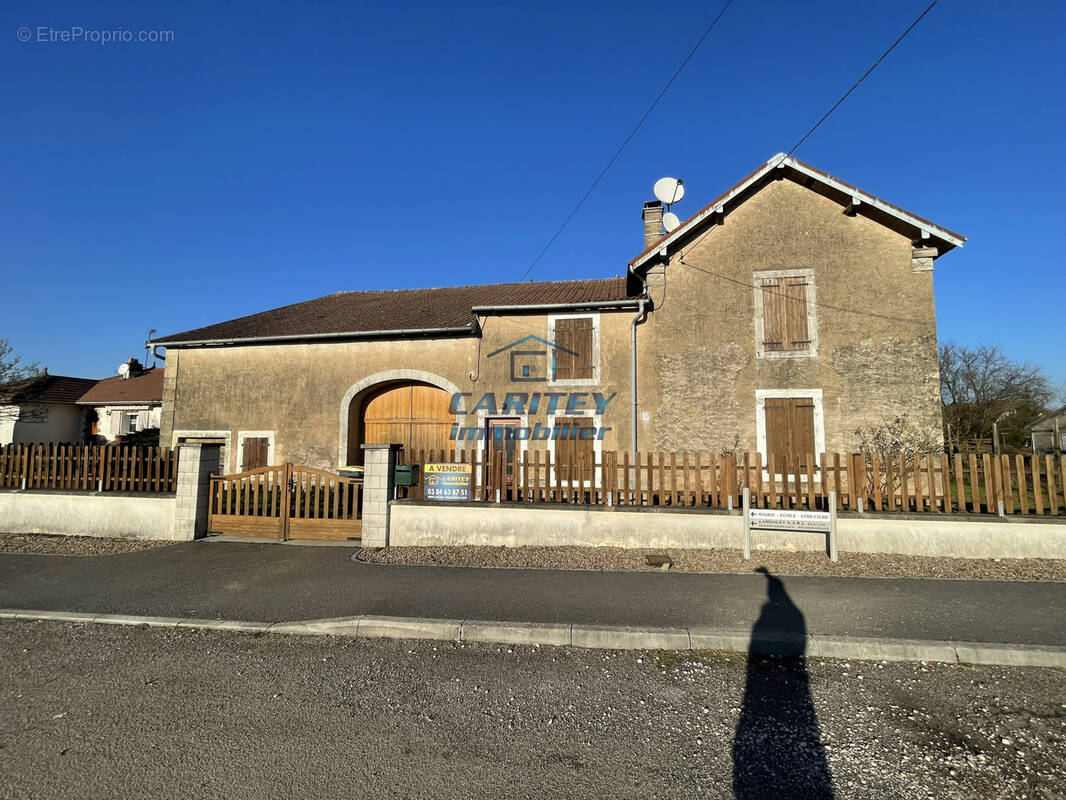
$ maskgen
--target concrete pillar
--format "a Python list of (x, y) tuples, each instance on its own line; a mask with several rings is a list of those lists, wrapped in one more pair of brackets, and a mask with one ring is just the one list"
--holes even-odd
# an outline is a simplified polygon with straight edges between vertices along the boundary
[(362, 546), (367, 547), (384, 547), (388, 545), (389, 533), (389, 501), (394, 497), (394, 474), (397, 455), (403, 444), (364, 444), (360, 446), (364, 452), (364, 476), (362, 510)]
[(209, 516), (210, 475), (220, 473), (220, 444), (208, 444), (190, 443), (180, 445), (178, 457), (177, 494), (175, 509), (174, 538), (190, 540), (207, 536)]

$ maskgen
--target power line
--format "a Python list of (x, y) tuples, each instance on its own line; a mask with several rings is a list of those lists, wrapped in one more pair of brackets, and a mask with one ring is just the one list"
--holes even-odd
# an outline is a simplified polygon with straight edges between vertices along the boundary
[(520, 280), (524, 280), (535, 267), (561, 234), (622, 153), (695, 54), (704, 41), (708, 37), (733, 1), (727, 0), (718, 14), (710, 24), (652, 103), (596, 178), (551, 238), (522, 275)]
[[(933, 0), (923, 11), (840, 98), (822, 117), (819, 121), (800, 138), (786, 154), (786, 158), (790, 157), (831, 115), (865, 80), (911, 32), (937, 4), (940, 0)], [(717, 227), (712, 224), (706, 232), (685, 249), (691, 251)], [(698, 269), (689, 263), (685, 265)]]
[(933, 0), (925, 9), (893, 43), (823, 116), (788, 152), (786, 156), (791, 156), (865, 80), (910, 33), (917, 26), (940, 0)]
[[(704, 274), (750, 289), (758, 289), (766, 293), (782, 297), (789, 300), (793, 299), (790, 295), (768, 288), (756, 283), (752, 283), (694, 265), (685, 261), (682, 254), (677, 263)], [(895, 322), (919, 322), (919, 317), (907, 317), (895, 316), (816, 301), (812, 302), (808, 300), (813, 306)]]

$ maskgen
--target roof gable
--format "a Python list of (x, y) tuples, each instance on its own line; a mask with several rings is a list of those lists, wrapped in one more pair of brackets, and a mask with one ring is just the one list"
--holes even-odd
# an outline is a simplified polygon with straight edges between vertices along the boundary
[(961, 247), (967, 241), (965, 237), (876, 197), (786, 154), (779, 153), (692, 216), (673, 231), (651, 245), (630, 262), (630, 269), (636, 270), (666, 254), (671, 248), (716, 222), (720, 216), (749, 198), (780, 174), (807, 188), (836, 199), (844, 205), (849, 205), (874, 220), (916, 240), (925, 240), (942, 254), (955, 247)]

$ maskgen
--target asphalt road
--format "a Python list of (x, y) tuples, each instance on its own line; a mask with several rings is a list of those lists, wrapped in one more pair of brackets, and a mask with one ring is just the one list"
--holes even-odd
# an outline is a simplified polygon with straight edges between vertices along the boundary
[(309, 637), (4, 621), (0, 623), (0, 798), (257, 798), (713, 798), (1061, 798), (1066, 788), (1066, 677), (1062, 671), (889, 663), (748, 659), (738, 655), (619, 652)]
[[(351, 562), (352, 549), (199, 541), (120, 555), (72, 558), (0, 553), (0, 607), (270, 621), (281, 621), (370, 614), (492, 620), (655, 626), (706, 627), (727, 631), (750, 631), (767, 593), (763, 576), (633, 572), (590, 572), (394, 566)], [(1053, 645), (1066, 645), (1066, 583), (819, 577), (784, 577), (784, 587), (804, 616), (809, 634)]]

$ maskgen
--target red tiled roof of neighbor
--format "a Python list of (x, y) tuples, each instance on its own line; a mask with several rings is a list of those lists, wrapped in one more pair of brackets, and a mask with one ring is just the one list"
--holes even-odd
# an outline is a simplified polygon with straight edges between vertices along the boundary
[(537, 306), (628, 301), (625, 278), (616, 277), (607, 279), (495, 284), (406, 290), (342, 292), (204, 327), (155, 339), (154, 343), (162, 345), (216, 341), (225, 342), (262, 339), (296, 339), (303, 337), (355, 335), (379, 332), (405, 332), (473, 329), (474, 307), (495, 306)]
[(97, 380), (46, 374), (47, 373), (0, 386), (0, 403), (16, 404), (24, 402), (47, 403), (76, 403), (82, 395), (96, 384)]
[(124, 380), (121, 376), (110, 377), (99, 381), (79, 398), (78, 403), (100, 405), (134, 403), (162, 403), (164, 368), (154, 367), (141, 374)]

